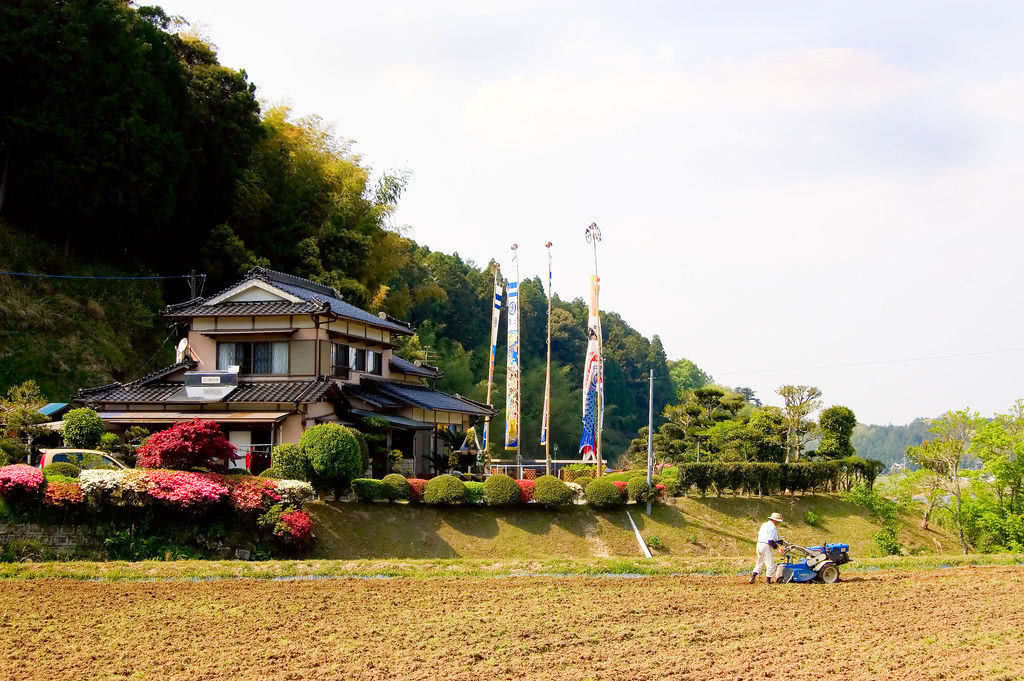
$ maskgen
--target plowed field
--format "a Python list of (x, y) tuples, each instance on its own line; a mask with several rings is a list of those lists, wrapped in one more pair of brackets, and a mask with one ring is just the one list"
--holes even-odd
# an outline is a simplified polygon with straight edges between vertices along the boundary
[(856, 575), (837, 585), (750, 586), (740, 577), (657, 577), (653, 578), (553, 577), (287, 581), (243, 580), (200, 582), (98, 583), (49, 580), (0, 582), (0, 680), (112, 679), (223, 680), (374, 679), (582, 679), (651, 680), (660, 679), (1024, 679), (1024, 569), (999, 567), (910, 573), (878, 572)]

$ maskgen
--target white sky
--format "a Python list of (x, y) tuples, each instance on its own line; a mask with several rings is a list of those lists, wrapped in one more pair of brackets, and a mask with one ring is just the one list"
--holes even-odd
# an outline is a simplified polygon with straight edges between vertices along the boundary
[(966, 405), (989, 414), (1024, 396), (1024, 352), (823, 369), (773, 370), (1024, 348), (1018, 263), (1024, 242), (1019, 226), (1024, 161), (1024, 60), (1024, 4), (989, 2), (599, 2), (291, 2), (169, 0), (161, 6), (194, 22), (219, 48), (222, 63), (245, 68), (267, 102), (289, 102), (298, 114), (320, 113), (378, 170), (407, 170), (412, 180), (397, 217), (421, 243), (483, 263), (508, 257), (510, 243), (519, 241), (523, 276), (543, 273), (545, 240), (554, 241), (555, 289), (565, 299), (584, 295), (591, 264), (583, 229), (595, 219), (601, 227), (602, 308), (618, 311), (643, 334), (660, 334), (671, 357), (687, 356), (724, 384), (752, 386), (769, 403), (782, 382), (821, 386), (826, 402), (850, 405), (862, 422), (899, 423)]

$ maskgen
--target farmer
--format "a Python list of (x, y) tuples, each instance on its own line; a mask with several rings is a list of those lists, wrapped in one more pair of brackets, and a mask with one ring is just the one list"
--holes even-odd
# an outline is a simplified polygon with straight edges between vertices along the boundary
[(783, 517), (777, 512), (773, 512), (767, 521), (762, 524), (759, 529), (756, 547), (756, 562), (749, 583), (755, 583), (760, 567), (764, 564), (767, 583), (771, 585), (774, 568), (774, 558), (771, 551), (777, 549), (781, 552), (783, 548), (777, 528), (778, 524), (783, 522)]

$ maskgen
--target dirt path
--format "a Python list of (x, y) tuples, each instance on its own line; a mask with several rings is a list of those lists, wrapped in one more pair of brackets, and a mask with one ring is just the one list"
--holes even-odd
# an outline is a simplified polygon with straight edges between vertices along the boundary
[(634, 681), (717, 679), (855, 680), (872, 679), (1024, 679), (1024, 568), (1010, 567), (856, 575), (837, 585), (748, 586), (742, 577), (574, 578), (467, 578), (432, 580), (233, 581), (123, 584), (47, 580), (0, 582), (0, 679), (19, 681), (65, 679), (135, 679), (272, 681), (290, 679), (454, 680), (505, 679), (580, 681), (587, 679)]

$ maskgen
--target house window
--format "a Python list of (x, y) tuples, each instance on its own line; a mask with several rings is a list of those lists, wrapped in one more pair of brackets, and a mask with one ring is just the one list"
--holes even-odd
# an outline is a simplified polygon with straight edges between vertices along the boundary
[(217, 370), (225, 370), (234, 365), (239, 366), (239, 372), (243, 374), (287, 374), (289, 369), (288, 361), (289, 347), (288, 342), (219, 342), (217, 352)]
[(347, 378), (350, 362), (350, 347), (346, 344), (333, 343), (332, 346), (332, 359), (333, 375), (336, 377)]
[(368, 367), (367, 369), (369, 373), (380, 376), (382, 375), (382, 353), (374, 351), (367, 351), (367, 359)]
[(367, 352), (365, 349), (352, 347), (350, 353), (350, 368), (355, 371), (364, 372), (367, 370)]

